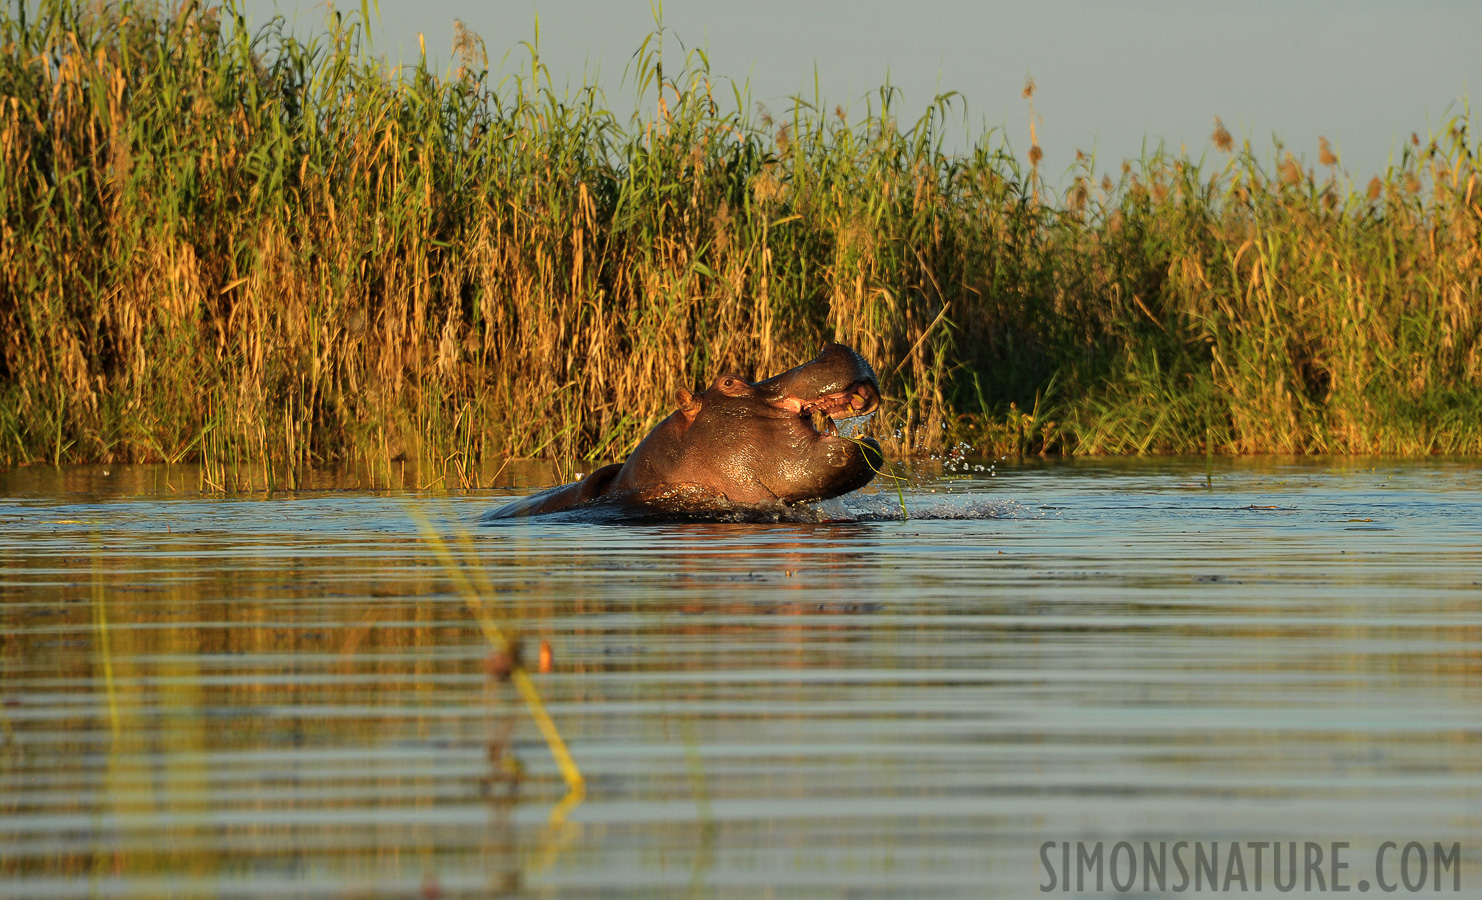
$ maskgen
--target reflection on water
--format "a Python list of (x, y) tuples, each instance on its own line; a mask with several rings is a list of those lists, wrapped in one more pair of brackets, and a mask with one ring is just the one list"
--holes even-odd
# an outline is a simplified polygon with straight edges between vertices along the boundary
[[(177, 469), (13, 471), (0, 482), (0, 897), (127, 896), (1038, 896), (1042, 841), (1351, 841), (1355, 882), (1382, 840), (1460, 841), (1467, 890), (1482, 890), (1482, 468), (1452, 463), (1365, 465), (1241, 463), (1206, 473), (1202, 462), (922, 468), (911, 481), (903, 522), (894, 490), (848, 498), (855, 524), (471, 526), (509, 491), (450, 497), (334, 492), (220, 500), (184, 492), (199, 481)], [(586, 779), (587, 796), (563, 825), (550, 820), (566, 789), (546, 744), (511, 685), (490, 676), (490, 647), (407, 504), (469, 538), (500, 615), (554, 650), (551, 672), (533, 677)]]

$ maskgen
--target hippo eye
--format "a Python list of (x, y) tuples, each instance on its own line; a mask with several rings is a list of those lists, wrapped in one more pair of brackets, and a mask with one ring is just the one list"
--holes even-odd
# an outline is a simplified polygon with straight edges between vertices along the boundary
[(723, 375), (717, 377), (714, 386), (716, 390), (729, 397), (740, 397), (746, 395), (749, 387), (744, 380), (735, 376)]

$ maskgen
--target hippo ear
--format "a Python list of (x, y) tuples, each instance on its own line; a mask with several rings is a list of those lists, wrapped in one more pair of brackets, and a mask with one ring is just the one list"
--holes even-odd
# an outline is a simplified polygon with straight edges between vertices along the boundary
[(698, 412), (701, 406), (701, 402), (687, 389), (681, 387), (676, 393), (676, 401), (679, 407), (678, 411), (685, 415), (688, 419), (692, 420)]

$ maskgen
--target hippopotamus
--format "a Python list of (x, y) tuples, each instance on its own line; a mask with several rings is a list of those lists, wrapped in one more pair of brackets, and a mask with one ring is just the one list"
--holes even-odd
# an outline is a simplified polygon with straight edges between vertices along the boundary
[(699, 395), (682, 388), (676, 393), (677, 409), (655, 427), (624, 462), (598, 468), (583, 479), (509, 503), (483, 516), (484, 521), (542, 514), (588, 506), (614, 507), (641, 517), (723, 517), (738, 510), (767, 510), (837, 497), (865, 486), (882, 467), (884, 455), (875, 439), (840, 437), (835, 420), (871, 414), (880, 404), (878, 380), (869, 364), (850, 347), (832, 342), (813, 360), (754, 384), (735, 374), (721, 374)]

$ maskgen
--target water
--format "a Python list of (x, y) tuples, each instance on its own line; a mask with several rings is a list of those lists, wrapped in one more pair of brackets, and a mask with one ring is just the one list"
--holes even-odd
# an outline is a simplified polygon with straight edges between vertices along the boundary
[[(190, 495), (180, 469), (13, 470), (0, 483), (0, 897), (450, 897), (454, 896), (1029, 897), (1063, 874), (1062, 847), (1128, 841), (1142, 868), (1145, 851), (1184, 840), (1218, 852), (1217, 879), (1237, 894), (1228, 843), (1240, 841), (1246, 891), (1255, 894), (1253, 841), (1291, 843), (1319, 845), (1326, 889), (1333, 842), (1344, 842), (1342, 887), (1376, 879), (1374, 856), (1390, 840), (1385, 878), (1404, 893), (1399, 856), (1410, 841), (1425, 851), (1429, 894), (1442, 847), (1443, 894), (1482, 895), (1482, 467), (1464, 463), (1233, 463), (1215, 467), (1173, 461), (920, 467), (903, 497), (912, 518), (901, 522), (894, 491), (857, 496), (841, 506), (858, 523), (754, 525), (471, 524), (510, 491), (454, 496), (323, 491), (263, 499)], [(458, 583), (487, 581), (484, 603), (520, 631), (531, 680), (585, 779), (586, 797), (575, 803), (527, 704), (507, 681)], [(1289, 896), (1320, 894), (1310, 871)], [(1267, 847), (1261, 892), (1275, 892)], [(550, 672), (538, 671), (541, 641), (551, 648)], [(1089, 862), (1083, 894), (1098, 895)]]

